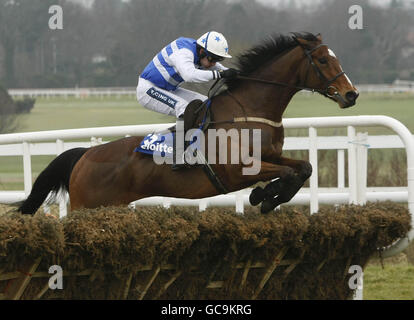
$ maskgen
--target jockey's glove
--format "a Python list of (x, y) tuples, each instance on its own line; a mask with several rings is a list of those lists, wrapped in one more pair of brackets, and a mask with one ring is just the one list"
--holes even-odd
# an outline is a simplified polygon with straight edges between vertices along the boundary
[(233, 79), (237, 77), (239, 73), (239, 71), (235, 69), (231, 68), (224, 70), (219, 71), (220, 78), (231, 79)]

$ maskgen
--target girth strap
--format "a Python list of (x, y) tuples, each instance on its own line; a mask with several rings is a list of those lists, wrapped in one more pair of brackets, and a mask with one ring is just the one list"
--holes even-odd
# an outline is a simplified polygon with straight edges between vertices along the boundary
[(244, 107), (242, 103), (228, 90), (227, 91), (228, 95), (234, 99), (241, 108), (244, 115), (243, 117), (238, 117), (233, 119), (233, 123), (240, 122), (257, 122), (262, 123), (278, 128), (282, 126), (282, 122), (276, 122), (268, 119), (257, 117), (250, 117), (246, 115), (246, 112)]
[(223, 184), (210, 165), (200, 150), (197, 150), (197, 158), (198, 162), (203, 164), (202, 166), (203, 170), (206, 174), (210, 181), (214, 186), (217, 190), (219, 192), (222, 194), (226, 194), (230, 192), (227, 189)]
[(283, 126), (282, 122), (276, 122), (268, 119), (256, 117), (238, 117), (240, 118), (235, 118), (234, 117), (233, 122), (255, 122), (262, 123), (278, 128)]

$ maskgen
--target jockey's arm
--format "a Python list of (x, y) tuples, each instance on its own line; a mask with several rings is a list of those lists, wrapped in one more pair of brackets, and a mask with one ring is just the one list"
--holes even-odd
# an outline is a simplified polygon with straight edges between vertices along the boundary
[(214, 66), (208, 70), (219, 70), (217, 71), (223, 70), (227, 70), (229, 69), (221, 64), (222, 63), (216, 62), (215, 66)]
[(205, 70), (197, 69), (194, 64), (194, 58), (193, 54), (190, 50), (182, 49), (170, 56), (170, 58), (174, 63), (175, 68), (183, 79), (187, 82), (191, 82), (200, 83), (205, 82), (219, 78), (218, 71), (219, 69), (215, 69)]

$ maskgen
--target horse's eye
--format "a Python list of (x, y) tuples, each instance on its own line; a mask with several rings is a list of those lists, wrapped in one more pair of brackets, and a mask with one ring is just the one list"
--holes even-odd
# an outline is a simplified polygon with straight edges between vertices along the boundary
[(327, 59), (325, 58), (319, 58), (318, 61), (322, 64), (326, 64), (327, 63)]

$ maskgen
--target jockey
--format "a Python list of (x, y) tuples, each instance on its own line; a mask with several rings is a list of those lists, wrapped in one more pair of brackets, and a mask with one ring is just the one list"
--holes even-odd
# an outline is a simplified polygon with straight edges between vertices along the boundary
[(179, 87), (179, 85), (185, 82), (189, 82), (200, 83), (221, 78), (233, 78), (237, 76), (237, 70), (226, 68), (219, 62), (231, 57), (228, 52), (228, 45), (224, 36), (220, 33), (212, 31), (206, 33), (197, 40), (190, 38), (181, 37), (172, 42), (159, 52), (146, 67), (139, 77), (137, 89), (137, 100), (145, 108), (161, 113), (174, 116), (177, 118), (183, 118), (184, 112), (187, 106), (192, 100), (198, 99), (205, 101), (207, 97), (196, 92)]

